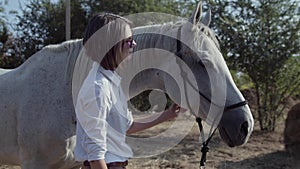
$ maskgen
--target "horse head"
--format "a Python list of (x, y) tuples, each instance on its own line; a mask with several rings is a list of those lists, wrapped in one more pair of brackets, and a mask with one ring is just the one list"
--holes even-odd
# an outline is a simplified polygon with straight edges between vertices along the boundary
[(222, 139), (231, 147), (238, 146), (245, 143), (248, 139), (253, 129), (254, 121), (249, 107), (243, 96), (235, 84), (229, 70), (221, 53), (218, 41), (213, 31), (208, 27), (211, 20), (211, 14), (210, 10), (202, 20), (200, 18), (202, 13), (201, 8), (201, 2), (200, 2), (188, 22), (178, 28), (177, 39), (177, 54), (190, 69), (195, 79), (194, 85), (191, 83), (187, 83), (190, 79), (185, 77), (184, 80), (191, 91), (198, 94), (199, 100), (199, 104), (194, 107), (194, 115), (204, 120), (209, 124), (218, 127)]
[[(124, 66), (130, 69), (125, 71), (120, 71), (124, 85), (125, 94), (130, 98), (147, 89), (159, 89), (167, 93), (173, 101), (190, 110), (195, 116), (200, 118), (214, 128), (218, 128), (223, 141), (232, 147), (240, 145), (247, 141), (253, 129), (254, 121), (249, 107), (243, 96), (235, 84), (224, 59), (221, 53), (218, 41), (213, 31), (208, 27), (211, 19), (211, 11), (207, 12), (206, 16), (201, 20), (202, 11), (201, 10), (202, 6), (200, 2), (189, 20), (180, 21), (173, 23), (169, 23), (138, 27), (133, 29), (133, 36), (137, 44), (132, 56), (128, 57), (125, 62)], [(150, 14), (152, 18), (156, 18), (152, 12)], [(136, 15), (130, 18), (138, 18)]]

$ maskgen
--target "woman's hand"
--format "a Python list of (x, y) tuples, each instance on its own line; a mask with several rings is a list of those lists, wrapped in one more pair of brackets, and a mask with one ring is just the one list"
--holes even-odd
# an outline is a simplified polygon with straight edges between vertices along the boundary
[(177, 117), (179, 113), (182, 113), (188, 110), (183, 108), (182, 108), (176, 104), (172, 104), (169, 109), (163, 112), (154, 114), (148, 117), (145, 117), (141, 119), (136, 119), (133, 123), (132, 125), (127, 132), (127, 134), (130, 134), (138, 132), (154, 126), (161, 123), (166, 121)]
[(187, 109), (185, 109), (174, 103), (173, 103), (167, 111), (164, 112), (168, 114), (170, 118), (175, 118), (180, 114), (178, 113), (183, 113), (187, 111)]

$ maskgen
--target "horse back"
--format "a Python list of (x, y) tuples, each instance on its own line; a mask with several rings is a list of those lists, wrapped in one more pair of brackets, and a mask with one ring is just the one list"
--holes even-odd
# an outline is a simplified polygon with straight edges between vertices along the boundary
[[(33, 158), (42, 158), (40, 160), (47, 160), (52, 163), (58, 162), (61, 158), (67, 159), (66, 145), (71, 143), (66, 141), (74, 142), (75, 128), (75, 115), (72, 98), (72, 84), (71, 84), (74, 65), (79, 52), (81, 49), (81, 41), (73, 41), (67, 43), (46, 47), (32, 56), (20, 66), (15, 69), (0, 75), (0, 134), (6, 135), (0, 141), (0, 162), (9, 163), (15, 162), (21, 164), (20, 158), (30, 160), (35, 160)], [(55, 149), (51, 148), (55, 145)], [(39, 154), (45, 154), (44, 156)]]

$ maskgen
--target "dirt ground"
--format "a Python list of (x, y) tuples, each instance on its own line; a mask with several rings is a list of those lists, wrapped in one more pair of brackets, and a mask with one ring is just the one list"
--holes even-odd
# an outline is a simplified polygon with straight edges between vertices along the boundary
[[(294, 161), (300, 161), (300, 159), (293, 159), (289, 153), (285, 151), (283, 139), (284, 121), (282, 121), (277, 128), (276, 132), (272, 133), (268, 133), (259, 131), (257, 123), (253, 133), (248, 142), (243, 146), (231, 148), (225, 145), (222, 141), (217, 131), (210, 143), (210, 152), (208, 152), (206, 169), (300, 169), (300, 164), (296, 165)], [(199, 169), (199, 162), (201, 155), (200, 151), (201, 147), (199, 140), (199, 132), (197, 124), (195, 122), (194, 125), (184, 139), (178, 144), (168, 151), (158, 155), (146, 158), (142, 158), (130, 159), (128, 169)], [(138, 137), (150, 137), (167, 129), (174, 122), (170, 121), (140, 133), (138, 133)], [(19, 167), (13, 167), (1, 166), (0, 169), (19, 169)], [(169, 139), (176, 136), (171, 135)]]
[[(284, 120), (278, 126), (276, 132), (270, 133), (259, 131), (257, 123), (253, 133), (248, 142), (244, 145), (237, 147), (231, 148), (224, 144), (221, 139), (217, 131), (209, 144), (210, 148), (207, 158), (206, 169), (300, 169), (300, 164), (296, 165), (296, 161), (300, 161), (300, 159), (294, 159), (289, 153), (285, 151), (283, 134), (284, 128)], [(170, 150), (159, 155), (147, 158), (130, 159), (128, 168), (131, 169), (199, 169), (199, 161), (201, 157), (201, 151), (200, 153), (201, 146), (199, 142), (199, 131), (196, 122), (187, 136), (178, 144)], [(162, 131), (164, 124), (139, 134), (145, 136), (150, 136), (148, 133), (155, 134), (155, 131)]]

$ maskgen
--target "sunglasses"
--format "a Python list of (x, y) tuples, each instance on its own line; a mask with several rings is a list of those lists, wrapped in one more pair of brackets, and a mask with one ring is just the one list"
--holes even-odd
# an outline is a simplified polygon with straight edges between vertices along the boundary
[(131, 38), (129, 40), (128, 38), (125, 42), (127, 45), (128, 43), (129, 48), (133, 48), (134, 42), (135, 41)]

